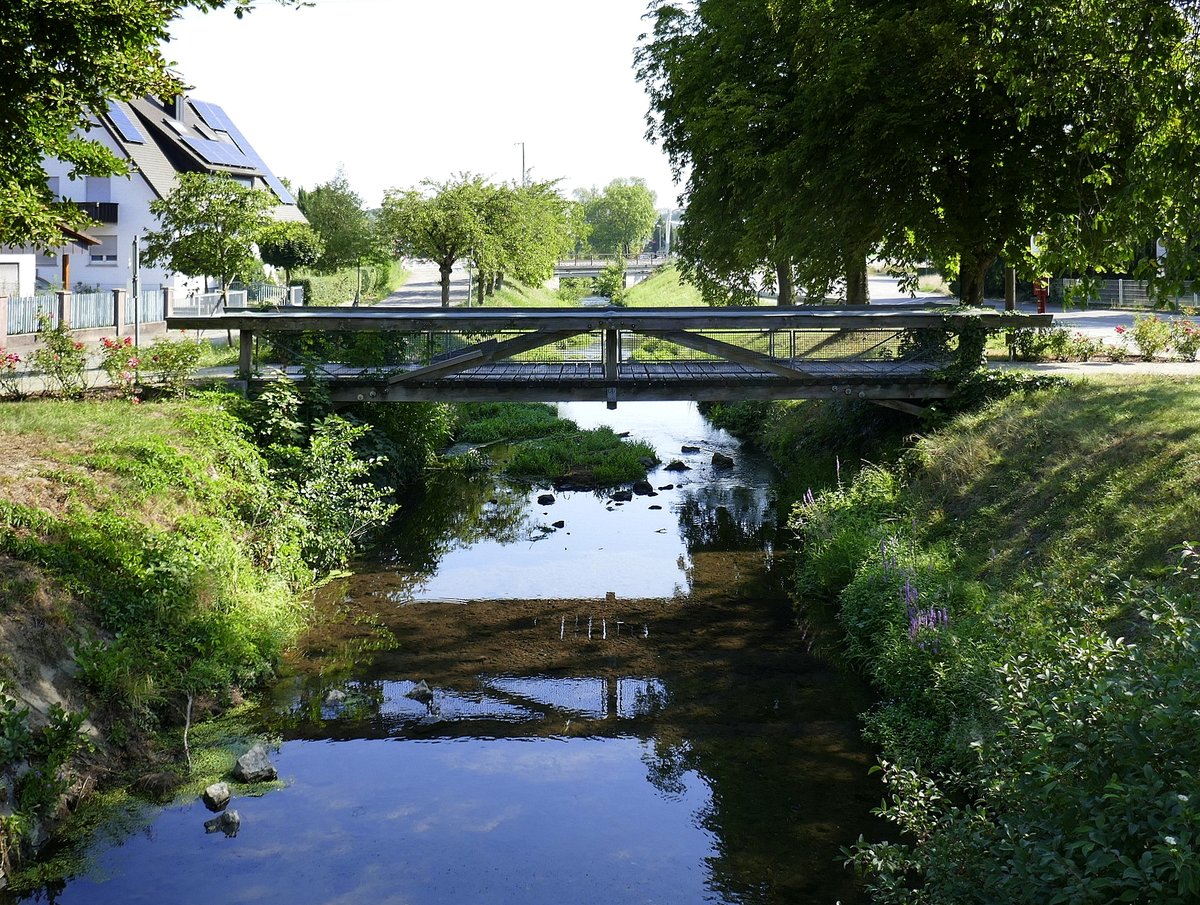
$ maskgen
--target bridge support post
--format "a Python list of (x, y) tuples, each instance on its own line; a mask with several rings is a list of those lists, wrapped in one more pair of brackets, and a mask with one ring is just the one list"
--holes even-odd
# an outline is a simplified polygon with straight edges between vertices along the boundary
[(253, 360), (253, 346), (254, 336), (253, 331), (243, 328), (239, 332), (239, 355), (238, 376), (241, 381), (248, 381), (251, 375)]
[(616, 384), (618, 373), (618, 364), (620, 355), (619, 342), (619, 333), (617, 329), (608, 328), (604, 330), (604, 340), (603, 344), (604, 354), (604, 370), (605, 380), (608, 385), (606, 407), (611, 410), (617, 408), (616, 395)]

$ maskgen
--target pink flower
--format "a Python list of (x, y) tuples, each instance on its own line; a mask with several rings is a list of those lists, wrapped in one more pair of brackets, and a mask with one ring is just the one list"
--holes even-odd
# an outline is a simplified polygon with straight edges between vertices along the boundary
[(1126, 331), (1126, 327), (1119, 325), (1115, 327), (1115, 332), (1118, 334), (1124, 334)]

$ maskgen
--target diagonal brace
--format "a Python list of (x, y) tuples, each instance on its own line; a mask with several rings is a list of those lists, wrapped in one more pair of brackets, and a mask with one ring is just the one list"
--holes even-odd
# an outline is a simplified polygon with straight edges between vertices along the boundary
[(587, 330), (572, 330), (552, 332), (533, 332), (504, 341), (491, 339), (459, 349), (450, 357), (432, 364), (395, 375), (388, 380), (391, 385), (453, 374), (469, 368), (528, 351), (572, 337)]
[(640, 331), (646, 335), (659, 337), (690, 349), (715, 355), (724, 359), (773, 373), (786, 378), (797, 379), (813, 379), (814, 375), (798, 368), (790, 367), (767, 355), (705, 336), (684, 331)]

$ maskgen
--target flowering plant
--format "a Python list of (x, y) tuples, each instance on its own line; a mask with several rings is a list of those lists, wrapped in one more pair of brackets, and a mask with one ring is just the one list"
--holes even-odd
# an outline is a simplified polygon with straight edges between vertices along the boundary
[(1200, 325), (1189, 319), (1171, 321), (1170, 328), (1170, 341), (1174, 352), (1186, 361), (1193, 361), (1200, 350)]
[(1170, 340), (1170, 328), (1167, 322), (1155, 315), (1139, 315), (1134, 318), (1133, 333), (1134, 340), (1146, 361), (1153, 360), (1156, 355), (1167, 348)]
[(101, 367), (107, 375), (111, 384), (118, 392), (121, 397), (137, 402), (140, 390), (138, 369), (140, 365), (139, 351), (130, 337), (112, 338), (105, 337), (101, 339)]
[(50, 393), (74, 397), (80, 396), (85, 388), (85, 373), (87, 358), (84, 344), (72, 338), (70, 325), (64, 321), (52, 324), (49, 317), (43, 314), (39, 316), (37, 339), (40, 347), (34, 350), (32, 361), (45, 378)]
[(19, 366), (22, 360), (18, 354), (10, 352), (0, 346), (0, 397), (9, 398), (20, 398), (23, 394), (20, 382)]

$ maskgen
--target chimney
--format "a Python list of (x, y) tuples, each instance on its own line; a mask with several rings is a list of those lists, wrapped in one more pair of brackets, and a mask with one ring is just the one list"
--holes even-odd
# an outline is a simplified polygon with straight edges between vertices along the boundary
[(172, 115), (176, 120), (182, 122), (184, 119), (184, 110), (185, 98), (182, 92), (174, 95)]

